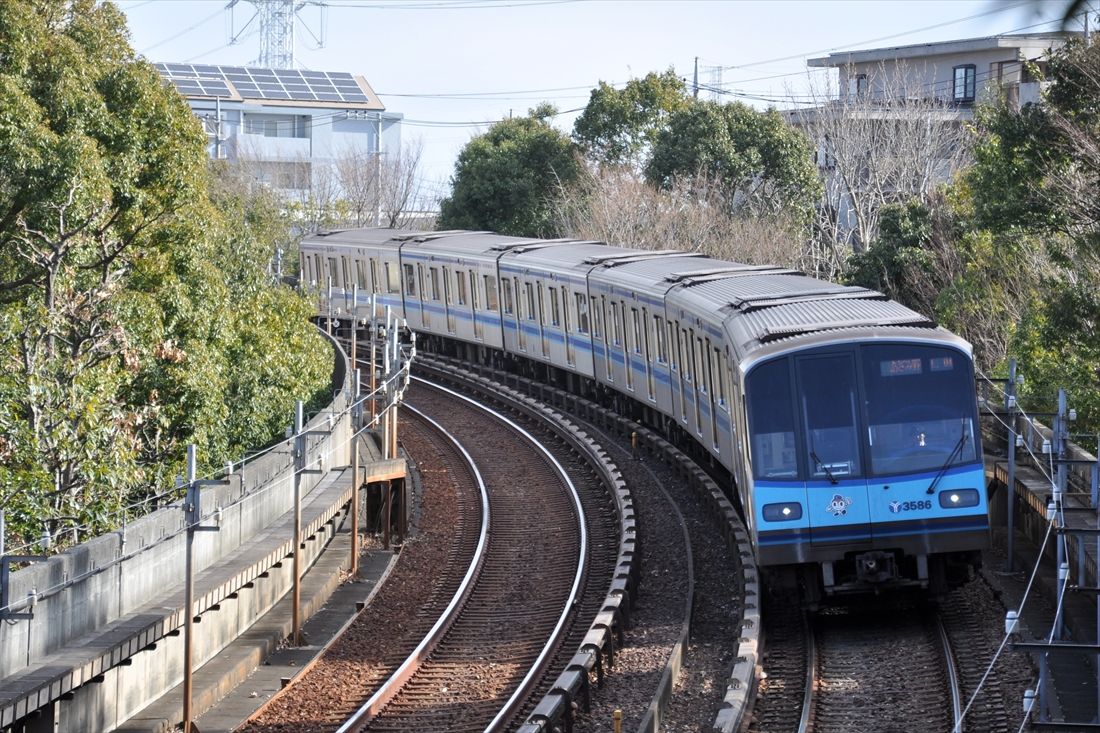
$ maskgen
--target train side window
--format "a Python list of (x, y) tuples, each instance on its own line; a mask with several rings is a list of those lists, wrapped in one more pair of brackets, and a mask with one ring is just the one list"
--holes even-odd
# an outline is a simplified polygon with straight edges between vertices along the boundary
[(340, 287), (337, 263), (335, 258), (328, 258), (329, 271), (328, 275), (329, 279), (328, 285), (335, 287)]
[(387, 291), (391, 294), (400, 293), (399, 273), (398, 269), (387, 261), (384, 266), (386, 277)]
[(594, 338), (602, 338), (603, 331), (602, 324), (603, 320), (602, 315), (602, 311), (596, 300), (596, 296), (592, 296), (591, 301), (592, 311), (592, 334)]
[(486, 299), (486, 307), (488, 311), (498, 311), (498, 302), (497, 281), (495, 276), (491, 275), (485, 275), (484, 279)]
[(430, 285), (431, 299), (435, 301), (440, 301), (439, 271), (437, 267), (429, 267), (429, 273)]
[(442, 269), (443, 298), (444, 302), (448, 305), (452, 303), (452, 290), (451, 285), (452, 281), (450, 269), (445, 266)]
[(526, 297), (526, 313), (528, 320), (536, 320), (536, 309), (534, 288), (530, 282), (525, 282), (524, 285)]
[(714, 378), (714, 385), (718, 400), (719, 406), (725, 407), (727, 396), (724, 359), (722, 353), (718, 347), (714, 347), (711, 352), (712, 356), (712, 367)]
[(369, 266), (371, 282), (371, 291), (375, 293), (380, 292), (379, 287), (379, 283), (377, 261), (373, 259), (369, 260)]
[[(706, 352), (703, 348), (703, 336), (695, 336), (695, 351), (692, 355), (695, 359), (695, 366), (694, 371), (698, 379), (698, 388), (704, 392), (711, 392), (711, 382), (707, 379), (706, 366)], [(692, 329), (692, 336), (696, 332)]]
[(510, 315), (514, 314), (514, 302), (511, 281), (506, 278), (502, 280), (503, 301), (504, 313)]
[(680, 328), (678, 335), (679, 359), (681, 366), (681, 372), (683, 377), (688, 381), (692, 381), (692, 371), (688, 353), (690, 350), (690, 341), (686, 329)]
[(756, 366), (746, 378), (748, 402), (749, 431), (751, 435), (751, 461), (754, 477), (758, 479), (795, 479), (798, 475), (795, 434), (795, 415), (788, 361), (783, 358)]
[(564, 331), (568, 334), (571, 329), (571, 324), (570, 301), (567, 288), (563, 286), (561, 290), (562, 295), (563, 311)]
[(549, 293), (550, 322), (552, 326), (560, 326), (559, 294), (556, 288), (550, 287), (548, 291)]
[(621, 336), (619, 312), (619, 304), (615, 302), (611, 302), (611, 314), (610, 319), (612, 342), (615, 345), (620, 345), (621, 341)]
[(475, 311), (480, 307), (480, 302), (475, 273), (471, 270), (469, 274), (470, 282), (470, 291), (472, 306)]
[(355, 260), (358, 287), (362, 291), (366, 291), (369, 289), (366, 271), (364, 260)]
[(319, 286), (324, 284), (323, 277), (324, 268), (322, 262), (322, 258), (320, 254), (315, 254), (314, 258), (313, 275), (314, 283)]
[(341, 268), (341, 287), (344, 289), (349, 289), (351, 282), (348, 259), (347, 257), (343, 256), (340, 258)]
[(310, 266), (311, 262), (309, 257), (305, 255), (302, 255), (300, 264), (301, 276), (301, 280), (303, 284), (311, 282), (310, 271)]
[[(405, 294), (416, 297), (416, 280), (413, 265), (409, 264), (404, 264), (405, 282)], [(389, 269), (389, 263), (386, 264), (387, 272)]]
[(461, 271), (455, 271), (456, 296), (457, 304), (464, 305), (467, 303), (467, 287), (466, 274)]
[(635, 308), (631, 308), (631, 313), (633, 341), (633, 349), (635, 353), (640, 354), (642, 353), (642, 336), (640, 328), (640, 323), (638, 310)]
[(540, 325), (544, 325), (547, 320), (545, 310), (545, 304), (543, 292), (543, 286), (541, 282), (537, 284), (537, 305), (536, 312)]
[(665, 337), (666, 332), (660, 315), (653, 315), (653, 321), (654, 335), (657, 361), (660, 363), (668, 363), (667, 343)]
[(577, 319), (577, 329), (579, 333), (587, 334), (589, 330), (588, 301), (585, 293), (575, 293), (574, 296), (576, 301)]

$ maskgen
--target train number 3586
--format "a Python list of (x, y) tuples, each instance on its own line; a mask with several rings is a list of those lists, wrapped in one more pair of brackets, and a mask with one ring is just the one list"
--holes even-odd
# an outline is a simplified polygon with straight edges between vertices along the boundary
[(928, 510), (932, 508), (932, 504), (931, 500), (917, 500), (915, 501), (906, 501), (904, 502), (894, 501), (890, 503), (890, 512), (897, 513), (908, 511)]

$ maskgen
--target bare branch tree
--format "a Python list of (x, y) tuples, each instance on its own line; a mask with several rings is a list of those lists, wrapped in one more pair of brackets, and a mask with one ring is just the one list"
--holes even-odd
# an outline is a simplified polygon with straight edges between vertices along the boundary
[(878, 235), (879, 209), (885, 204), (917, 199), (926, 203), (938, 185), (946, 181), (970, 161), (970, 140), (963, 113), (940, 98), (928, 95), (924, 76), (901, 65), (888, 67), (881, 63), (860, 89), (838, 90), (835, 82), (811, 79), (812, 107), (797, 111), (792, 118), (818, 145), (818, 161), (826, 186), (825, 202), (818, 221), (819, 236), (850, 245), (857, 251), (863, 251)]
[(342, 199), (345, 203), (348, 224), (355, 227), (364, 227), (373, 223), (376, 204), (379, 199), (379, 159), (377, 153), (369, 152), (356, 147), (349, 147), (340, 152), (335, 159), (336, 178), (340, 186)]
[(404, 145), (400, 151), (388, 157), (382, 164), (380, 190), (383, 225), (392, 228), (417, 228), (422, 219), (419, 209), (423, 208), (421, 198), (422, 181), (421, 162), (423, 147), (423, 141), (418, 139)]
[(745, 216), (732, 212), (720, 182), (703, 176), (679, 178), (666, 190), (660, 190), (648, 184), (635, 172), (627, 168), (605, 168), (597, 170), (590, 168), (583, 173), (578, 184), (563, 191), (556, 205), (556, 218), (561, 229), (567, 236), (604, 241), (617, 245), (642, 249), (674, 248), (700, 252), (712, 257), (753, 264), (775, 264), (793, 267), (824, 277), (837, 275), (841, 263), (832, 253), (818, 251), (805, 241), (796, 222), (782, 213)]

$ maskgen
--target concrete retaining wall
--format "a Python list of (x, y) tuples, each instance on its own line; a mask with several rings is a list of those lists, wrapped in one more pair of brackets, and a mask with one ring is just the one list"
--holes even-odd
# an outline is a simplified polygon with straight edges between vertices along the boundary
[[(186, 533), (181, 502), (177, 501), (124, 527), (10, 574), (10, 596), (15, 612), (32, 610), (34, 618), (0, 623), (0, 680), (42, 663), (46, 656), (80, 645), (80, 639), (140, 610), (177, 586), (181, 595), (184, 579)], [(216, 510), (221, 509), (220, 531), (195, 533), (195, 575), (232, 555), (293, 507), (293, 470), (292, 441), (286, 441), (243, 467), (235, 467), (225, 484), (203, 488), (201, 506), (207, 525), (214, 523)], [(68, 716), (66, 730), (97, 730), (123, 719), (178, 682), (183, 673), (175, 660), (181, 657), (182, 635), (162, 637), (151, 654), (138, 655), (121, 667), (110, 665), (95, 677), (98, 686), (114, 691), (120, 669), (131, 682), (117, 688), (116, 710), (97, 710), (98, 702)], [(351, 426), (348, 404), (346, 357), (333, 341), (338, 368), (333, 379), (341, 388), (330, 405), (308, 422), (307, 429), (322, 432), (307, 439), (307, 461), (324, 471), (348, 464)], [(256, 584), (254, 593), (215, 613), (241, 617), (232, 624), (197, 624), (196, 663), (213, 655), (233, 637), (227, 635), (250, 624), (255, 612), (274, 603), (285, 584)], [(305, 474), (301, 479), (303, 495), (310, 493), (323, 474)], [(290, 574), (289, 564), (273, 573)], [(28, 598), (32, 592), (36, 602), (32, 609)], [(287, 409), (289, 424), (292, 406)]]

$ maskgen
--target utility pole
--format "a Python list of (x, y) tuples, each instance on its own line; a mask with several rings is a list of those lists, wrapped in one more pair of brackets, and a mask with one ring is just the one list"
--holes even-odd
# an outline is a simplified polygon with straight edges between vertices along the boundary
[(698, 77), (698, 69), (699, 57), (695, 56), (694, 61), (693, 89), (693, 98), (697, 100), (699, 92)]
[(376, 177), (375, 186), (375, 200), (374, 227), (380, 227), (381, 223), (381, 193), (382, 177), (381, 154), (381, 144), (382, 124), (381, 113), (376, 113), (375, 155), (375, 173)]

